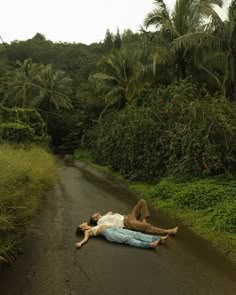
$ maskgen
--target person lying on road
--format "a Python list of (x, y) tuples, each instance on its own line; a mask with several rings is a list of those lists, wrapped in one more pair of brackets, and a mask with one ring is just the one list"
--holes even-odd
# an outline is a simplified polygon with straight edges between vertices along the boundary
[(146, 201), (141, 198), (135, 206), (130, 214), (125, 216), (117, 213), (109, 212), (103, 216), (99, 213), (94, 213), (90, 218), (90, 224), (95, 225), (101, 225), (105, 224), (113, 227), (124, 228), (152, 234), (176, 234), (179, 228), (177, 227), (170, 229), (164, 229), (153, 226), (147, 222), (147, 218), (151, 216), (150, 215), (148, 207)]
[(127, 244), (134, 247), (143, 248), (156, 248), (157, 245), (167, 239), (169, 235), (163, 236), (165, 237), (155, 236), (149, 235), (134, 231), (116, 227), (112, 227), (107, 225), (99, 225), (93, 227), (89, 226), (87, 222), (85, 222), (80, 224), (76, 231), (77, 235), (84, 233), (84, 239), (74, 245), (79, 248), (88, 241), (90, 237), (94, 237), (100, 235), (104, 236), (107, 241), (118, 243)]

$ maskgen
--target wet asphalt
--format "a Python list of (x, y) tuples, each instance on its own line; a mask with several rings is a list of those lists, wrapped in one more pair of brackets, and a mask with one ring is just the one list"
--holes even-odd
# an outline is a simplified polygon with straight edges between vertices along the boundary
[(106, 241), (102, 238), (93, 238), (80, 249), (75, 249), (74, 245), (79, 240), (75, 235), (75, 229), (80, 222), (87, 221), (90, 215), (95, 212), (105, 213), (110, 211), (128, 214), (139, 198), (128, 190), (126, 186), (105, 173), (77, 161), (73, 166), (61, 166), (60, 181), (53, 191), (49, 192), (44, 196), (41, 207), (28, 231), (16, 263), (10, 267), (4, 267), (0, 272), (0, 295), (122, 295), (147, 295), (158, 294), (163, 295), (236, 295), (236, 266), (226, 257), (219, 252), (208, 242), (194, 234), (179, 221), (172, 219), (151, 207), (151, 223), (159, 227), (168, 228), (180, 225), (178, 235), (169, 238), (165, 245), (158, 246), (155, 250), (149, 250), (134, 248), (126, 245), (114, 244)]

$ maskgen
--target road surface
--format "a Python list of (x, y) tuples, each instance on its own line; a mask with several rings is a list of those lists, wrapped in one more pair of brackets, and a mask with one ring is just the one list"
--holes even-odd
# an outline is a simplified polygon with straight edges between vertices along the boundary
[[(78, 240), (75, 236), (75, 229), (80, 222), (87, 221), (91, 213), (98, 212), (105, 213), (109, 211), (127, 214), (137, 201), (137, 196), (116, 180), (106, 174), (77, 161), (74, 166), (67, 167), (62, 165), (60, 175), (60, 183), (56, 185), (55, 190), (46, 194), (41, 208), (28, 232), (23, 245), (23, 252), (12, 267), (6, 267), (0, 273), (0, 295), (7, 295), (134, 295), (150, 295), (154, 294), (165, 295), (236, 295), (236, 279), (235, 265), (222, 255), (206, 241), (197, 236), (179, 222), (180, 228), (177, 236), (169, 238), (165, 245), (160, 245), (154, 250), (133, 248), (126, 245), (114, 244), (106, 241), (102, 238), (93, 238), (80, 249), (76, 250), (74, 246)], [(167, 228), (176, 226), (177, 221), (169, 218), (151, 207), (151, 223), (157, 226)]]

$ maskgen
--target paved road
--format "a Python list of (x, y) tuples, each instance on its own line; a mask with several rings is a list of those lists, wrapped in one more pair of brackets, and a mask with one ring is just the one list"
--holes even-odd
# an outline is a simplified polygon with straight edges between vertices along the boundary
[[(189, 230), (180, 224), (179, 234), (175, 237), (171, 237), (164, 246), (159, 246), (154, 250), (147, 250), (129, 247), (130, 246), (109, 243), (101, 238), (93, 238), (81, 249), (75, 250), (74, 245), (77, 240), (74, 233), (78, 223), (87, 220), (90, 214), (97, 211), (104, 213), (111, 210), (126, 214), (137, 201), (137, 197), (126, 189), (126, 187), (105, 174), (78, 162), (75, 167), (62, 167), (60, 181), (53, 192), (48, 193), (43, 200), (42, 208), (29, 229), (24, 245), (24, 251), (13, 267), (7, 268), (0, 272), (0, 295), (122, 295), (150, 295), (154, 294), (167, 295), (231, 295), (236, 294), (235, 271), (235, 266), (212, 247), (209, 243), (195, 235)], [(172, 227), (177, 223), (151, 207), (152, 218), (150, 222), (159, 226)]]

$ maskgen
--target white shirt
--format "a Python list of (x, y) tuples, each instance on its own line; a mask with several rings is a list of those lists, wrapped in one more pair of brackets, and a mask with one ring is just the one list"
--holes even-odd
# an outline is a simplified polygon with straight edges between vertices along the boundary
[(94, 236), (98, 235), (97, 234), (97, 233), (99, 226), (95, 226), (91, 228), (92, 231)]
[(124, 226), (124, 216), (117, 213), (113, 214), (111, 213), (107, 213), (109, 214), (104, 215), (97, 221), (97, 225), (106, 225), (116, 227), (123, 228)]

